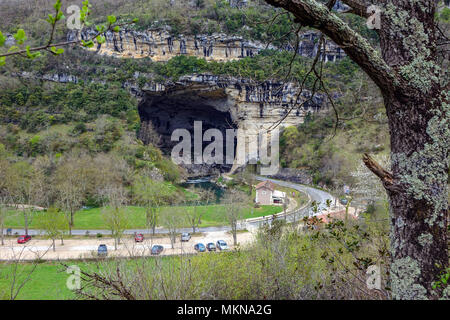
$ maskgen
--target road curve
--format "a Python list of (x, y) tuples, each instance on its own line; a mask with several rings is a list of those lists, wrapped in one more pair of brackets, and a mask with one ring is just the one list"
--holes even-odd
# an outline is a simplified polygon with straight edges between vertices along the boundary
[[(278, 180), (260, 176), (256, 176), (255, 178), (260, 181), (269, 180), (281, 186), (291, 188), (305, 193), (309, 196), (311, 201), (315, 201), (320, 204), (319, 207), (319, 212), (326, 209), (325, 201), (330, 198), (334, 203), (335, 199), (330, 193), (308, 186), (285, 181)], [(287, 214), (286, 219), (288, 222), (298, 220), (307, 215), (312, 215), (309, 206), (297, 210), (290, 214)], [(72, 230), (72, 235), (82, 236), (87, 234), (94, 235), (99, 233), (106, 235), (112, 234), (110, 230), (93, 229), (93, 230), (79, 229)], [(239, 229), (256, 228), (265, 223), (270, 223), (271, 219), (265, 220), (261, 219), (261, 220), (243, 223), (239, 224)], [(197, 231), (203, 233), (209, 232), (228, 231), (232, 229), (228, 226), (220, 226), (218, 227), (203, 227), (197, 228)], [(126, 234), (132, 234), (136, 233), (149, 234), (152, 232), (147, 229), (129, 229), (124, 232)], [(29, 229), (28, 234), (33, 235), (37, 235), (42, 234), (41, 230), (35, 229)], [(12, 229), (12, 234), (25, 234), (25, 229)], [(164, 228), (157, 228), (154, 233), (161, 234), (161, 233), (166, 234), (169, 232)], [(191, 232), (193, 228), (181, 228), (178, 232)]]

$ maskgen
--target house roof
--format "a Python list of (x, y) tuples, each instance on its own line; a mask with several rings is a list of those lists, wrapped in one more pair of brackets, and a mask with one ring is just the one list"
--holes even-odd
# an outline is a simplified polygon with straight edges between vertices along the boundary
[(274, 191), (272, 195), (273, 197), (280, 198), (284, 198), (286, 197), (286, 193), (278, 190), (274, 190)]
[(270, 181), (266, 180), (267, 181), (260, 182), (260, 183), (256, 185), (255, 189), (257, 190), (262, 188), (266, 188), (271, 190), (272, 192), (275, 188), (275, 184)]

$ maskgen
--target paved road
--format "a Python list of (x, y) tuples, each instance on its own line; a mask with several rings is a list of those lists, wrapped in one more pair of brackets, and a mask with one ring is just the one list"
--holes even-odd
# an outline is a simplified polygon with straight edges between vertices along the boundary
[[(327, 199), (331, 199), (334, 204), (335, 198), (330, 193), (308, 186), (290, 182), (278, 180), (260, 176), (257, 176), (256, 179), (260, 181), (264, 181), (268, 180), (273, 182), (281, 186), (291, 188), (305, 193), (309, 195), (311, 202), (316, 201), (319, 205), (319, 209), (318, 214), (320, 214), (322, 210), (327, 210), (325, 203)], [(297, 211), (287, 216), (287, 221), (291, 222), (295, 220), (297, 221), (305, 216), (311, 216), (315, 214), (311, 210), (309, 205), (304, 208)], [(262, 222), (258, 222), (256, 225), (258, 226), (262, 224)]]
[[(309, 195), (311, 200), (320, 203), (319, 211), (326, 209), (325, 200), (330, 199), (334, 202), (335, 198), (327, 192), (311, 187), (290, 182), (272, 179), (266, 177), (258, 176), (256, 179), (260, 181), (270, 180), (278, 185), (294, 189), (305, 193)], [(293, 213), (287, 215), (286, 220), (289, 222), (296, 220), (297, 221), (307, 215), (313, 215), (308, 205), (306, 207)], [(266, 220), (261, 220), (239, 224), (239, 229), (257, 228), (265, 223), (271, 223), (271, 218)], [(85, 235), (88, 231), (91, 236), (99, 233), (107, 235), (112, 233), (108, 230), (82, 230), (78, 229), (76, 230), (72, 230), (72, 235)], [(228, 231), (232, 228), (228, 226), (220, 226), (218, 227), (205, 227), (197, 228), (198, 232), (206, 233), (209, 232)], [(124, 232), (126, 234), (132, 234), (137, 233), (148, 234), (152, 232), (147, 229), (129, 229)], [(25, 233), (24, 229), (12, 229), (12, 234), (23, 234)], [(154, 231), (159, 234), (164, 233), (168, 233), (167, 229), (162, 228), (158, 228)], [(40, 234), (40, 230), (36, 230), (30, 229), (28, 233), (31, 235), (36, 235)], [(182, 228), (179, 232), (192, 232), (192, 228)]]

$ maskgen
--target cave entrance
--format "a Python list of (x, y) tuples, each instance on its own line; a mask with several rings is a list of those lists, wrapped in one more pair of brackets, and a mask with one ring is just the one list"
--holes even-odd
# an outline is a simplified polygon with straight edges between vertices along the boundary
[[(138, 137), (146, 144), (151, 143), (152, 139), (151, 134), (156, 132), (160, 138), (159, 146), (165, 155), (170, 155), (173, 147), (179, 142), (171, 140), (172, 133), (177, 129), (185, 129), (189, 131), (192, 139), (191, 144), (192, 148), (191, 155), (193, 155), (194, 140), (194, 121), (201, 121), (202, 125), (202, 135), (209, 129), (219, 129), (225, 139), (227, 129), (236, 129), (237, 127), (233, 118), (232, 111), (235, 104), (234, 100), (226, 94), (223, 88), (203, 86), (180, 86), (163, 91), (155, 92), (147, 92), (138, 107), (141, 120), (141, 129)], [(200, 164), (182, 165), (187, 171), (190, 176), (196, 176), (215, 175), (224, 172), (228, 172), (231, 168), (233, 164), (227, 164), (224, 159), (224, 164)], [(227, 153), (225, 141), (223, 143), (223, 155)], [(203, 142), (203, 150), (211, 141)], [(236, 149), (236, 141), (233, 142), (234, 153)]]

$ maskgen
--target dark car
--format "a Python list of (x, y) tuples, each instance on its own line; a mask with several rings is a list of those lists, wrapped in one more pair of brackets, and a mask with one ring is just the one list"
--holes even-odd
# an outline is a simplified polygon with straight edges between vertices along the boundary
[(206, 246), (207, 250), (210, 251), (216, 251), (216, 247), (214, 243), (208, 243)]
[(154, 255), (159, 255), (164, 249), (164, 247), (160, 245), (154, 245), (151, 249), (151, 254)]
[(135, 234), (135, 242), (142, 242), (144, 241), (144, 237), (143, 234), (139, 233), (140, 234)]
[(98, 247), (98, 256), (107, 256), (108, 250), (107, 251), (107, 246), (104, 244), (100, 244)]
[(22, 235), (18, 237), (17, 242), (17, 243), (22, 244), (26, 243), (31, 240), (31, 236), (29, 235)]
[(191, 238), (191, 237), (190, 233), (182, 233), (181, 236), (181, 240), (182, 242), (186, 242), (190, 240)]
[(229, 249), (225, 241), (223, 240), (218, 240), (216, 244), (216, 246), (219, 250), (223, 251), (225, 250), (229, 250)]
[(198, 243), (194, 245), (194, 249), (199, 252), (205, 252), (206, 250), (206, 248), (204, 244), (202, 243)]

